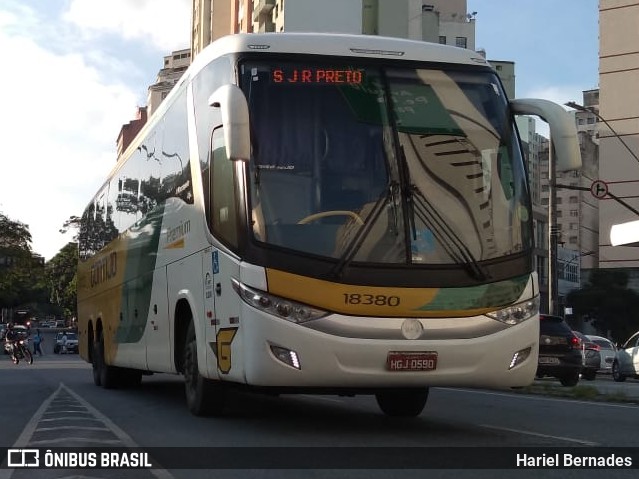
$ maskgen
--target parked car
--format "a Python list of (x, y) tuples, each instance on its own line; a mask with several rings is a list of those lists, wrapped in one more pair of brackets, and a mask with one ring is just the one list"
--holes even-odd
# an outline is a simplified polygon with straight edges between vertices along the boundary
[(623, 382), (628, 377), (639, 378), (639, 331), (636, 331), (623, 345), (617, 349), (614, 361), (612, 367), (612, 375), (614, 380), (618, 382)]
[[(77, 334), (74, 332), (58, 332), (56, 336), (56, 341), (54, 347), (54, 354), (73, 353), (78, 353), (78, 343), (79, 345)], [(63, 345), (63, 337), (66, 333), (67, 338), (66, 345), (66, 351)]]
[(593, 342), (584, 334), (577, 331), (572, 332), (581, 340), (583, 356), (584, 360), (581, 375), (585, 380), (593, 380), (596, 378), (596, 374), (600, 367), (601, 361), (600, 346)]
[(611, 373), (612, 369), (612, 365), (615, 357), (616, 351), (616, 347), (614, 343), (609, 339), (601, 336), (591, 335), (586, 335), (589, 339), (600, 347), (600, 353), (601, 359), (600, 368), (598, 372), (603, 373)]
[(558, 378), (563, 386), (575, 386), (579, 380), (583, 365), (583, 358), (582, 345), (580, 339), (574, 335), (570, 328), (562, 317), (542, 314), (540, 318), (540, 330), (539, 353), (537, 373), (537, 377), (551, 376)]

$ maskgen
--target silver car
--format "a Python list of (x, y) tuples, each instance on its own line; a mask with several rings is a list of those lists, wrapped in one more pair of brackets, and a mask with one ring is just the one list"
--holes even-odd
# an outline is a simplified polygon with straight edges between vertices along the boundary
[(586, 335), (589, 340), (596, 344), (600, 347), (601, 364), (600, 367), (599, 372), (604, 373), (612, 373), (612, 367), (616, 353), (616, 348), (613, 342), (605, 337), (594, 335)]
[(639, 331), (637, 331), (617, 350), (614, 361), (613, 360), (612, 372), (613, 379), (618, 382), (622, 382), (628, 377), (639, 378)]

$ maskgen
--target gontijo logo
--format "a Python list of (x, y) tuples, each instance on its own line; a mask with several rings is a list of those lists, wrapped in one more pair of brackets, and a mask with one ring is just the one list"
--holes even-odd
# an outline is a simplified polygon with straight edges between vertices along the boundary
[(112, 252), (107, 256), (105, 256), (95, 261), (91, 267), (91, 287), (93, 287), (103, 283), (115, 277), (117, 273), (117, 252)]

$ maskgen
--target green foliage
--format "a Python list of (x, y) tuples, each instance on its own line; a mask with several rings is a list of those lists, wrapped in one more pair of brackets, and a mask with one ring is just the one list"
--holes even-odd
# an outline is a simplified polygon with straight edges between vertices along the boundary
[(39, 301), (46, 296), (44, 288), (42, 259), (34, 254), (31, 249), (32, 238), (27, 225), (11, 219), (0, 212), (0, 307), (11, 308)]
[[(63, 315), (67, 317), (76, 316), (77, 248), (76, 243), (69, 243), (53, 258), (45, 265), (42, 258), (34, 254), (31, 248), (32, 239), (28, 226), (18, 221), (12, 220), (0, 212), (0, 308), (14, 309), (19, 308), (28, 310), (31, 316)], [(71, 217), (62, 228), (77, 228), (79, 218)]]
[(573, 308), (573, 312), (582, 317), (595, 318), (595, 326), (602, 331), (610, 331), (613, 340), (617, 342), (623, 342), (633, 333), (639, 329), (639, 294), (628, 288), (628, 276), (627, 271), (607, 269), (592, 270), (588, 284), (580, 289), (569, 293), (567, 298), (568, 302)]
[(76, 306), (77, 292), (77, 273), (78, 251), (76, 243), (67, 243), (46, 265), (46, 279), (50, 296), (50, 301), (61, 308), (65, 317), (73, 317), (77, 316)]

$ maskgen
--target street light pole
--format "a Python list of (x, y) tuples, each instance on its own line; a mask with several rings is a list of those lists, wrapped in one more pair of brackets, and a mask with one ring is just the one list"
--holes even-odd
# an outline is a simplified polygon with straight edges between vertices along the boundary
[(557, 314), (558, 290), (557, 259), (557, 238), (558, 234), (557, 225), (557, 209), (556, 166), (553, 151), (552, 136), (548, 143), (548, 160), (549, 200), (548, 204), (549, 208), (548, 216), (549, 220), (549, 236), (548, 273), (548, 312), (551, 316)]

